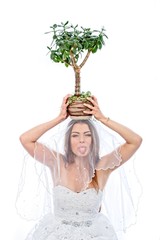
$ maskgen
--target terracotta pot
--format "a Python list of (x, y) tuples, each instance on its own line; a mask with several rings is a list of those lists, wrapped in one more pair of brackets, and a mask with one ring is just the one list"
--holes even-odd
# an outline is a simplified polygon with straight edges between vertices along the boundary
[(87, 119), (92, 117), (92, 114), (87, 114), (82, 111), (86, 110), (89, 111), (91, 110), (82, 104), (85, 103), (89, 104), (93, 106), (91, 102), (87, 100), (86, 101), (82, 100), (84, 101), (79, 100), (75, 100), (74, 102), (69, 104), (68, 108), (68, 112), (71, 118), (74, 119)]

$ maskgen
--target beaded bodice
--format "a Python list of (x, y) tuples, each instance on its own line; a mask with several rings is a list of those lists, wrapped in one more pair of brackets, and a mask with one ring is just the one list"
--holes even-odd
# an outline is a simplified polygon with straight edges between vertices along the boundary
[(73, 191), (66, 187), (59, 185), (55, 187), (54, 192), (54, 199), (55, 213), (55, 217), (61, 218), (67, 221), (74, 221), (78, 222), (79, 221), (83, 221), (86, 219), (93, 219), (99, 212), (100, 207), (102, 199), (102, 191), (97, 192), (94, 188), (90, 188), (85, 190), (78, 193)]

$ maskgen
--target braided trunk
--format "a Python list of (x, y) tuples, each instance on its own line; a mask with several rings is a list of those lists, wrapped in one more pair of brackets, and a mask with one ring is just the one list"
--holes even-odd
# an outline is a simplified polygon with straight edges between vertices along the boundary
[(72, 61), (72, 65), (75, 75), (75, 91), (74, 96), (76, 96), (77, 97), (73, 102), (69, 104), (68, 108), (68, 112), (71, 117), (75, 119), (79, 119), (77, 118), (84, 119), (89, 118), (93, 115), (92, 114), (88, 114), (84, 113), (85, 110), (90, 111), (87, 107), (83, 105), (85, 101), (85, 103), (93, 105), (92, 104), (92, 103), (86, 99), (82, 101), (82, 100), (78, 98), (78, 97), (82, 96), (81, 95), (81, 80), (80, 73), (81, 69), (86, 62), (90, 54), (90, 52), (88, 52), (84, 60), (79, 66), (77, 65), (74, 57), (72, 51), (70, 53)]

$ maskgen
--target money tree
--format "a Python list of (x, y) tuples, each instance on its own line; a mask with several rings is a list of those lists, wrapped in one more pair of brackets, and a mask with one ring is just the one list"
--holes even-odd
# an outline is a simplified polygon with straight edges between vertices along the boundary
[(102, 48), (105, 43), (104, 39), (108, 37), (107, 36), (103, 27), (99, 30), (92, 30), (91, 28), (79, 27), (78, 24), (74, 26), (68, 22), (58, 24), (54, 24), (50, 27), (52, 31), (46, 32), (52, 34), (52, 40), (50, 46), (46, 46), (49, 49), (50, 57), (53, 62), (60, 63), (64, 64), (65, 67), (72, 67), (74, 71), (75, 77), (75, 91), (73, 95), (69, 98), (70, 103), (74, 102), (78, 100), (85, 101), (86, 97), (91, 96), (91, 92), (81, 92), (81, 78), (80, 76), (82, 67), (84, 66), (92, 52), (95, 53)]

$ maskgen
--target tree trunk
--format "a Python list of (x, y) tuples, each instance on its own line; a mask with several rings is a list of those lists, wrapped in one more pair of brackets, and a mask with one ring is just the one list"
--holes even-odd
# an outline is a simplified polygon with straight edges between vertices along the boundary
[(78, 68), (74, 68), (75, 76), (75, 94), (76, 96), (80, 96), (81, 92), (80, 79), (80, 67), (76, 67)]

